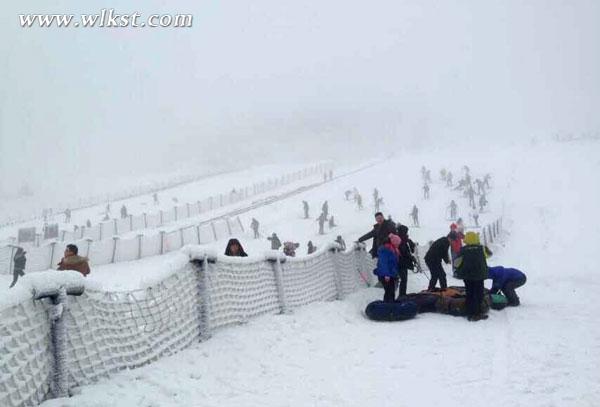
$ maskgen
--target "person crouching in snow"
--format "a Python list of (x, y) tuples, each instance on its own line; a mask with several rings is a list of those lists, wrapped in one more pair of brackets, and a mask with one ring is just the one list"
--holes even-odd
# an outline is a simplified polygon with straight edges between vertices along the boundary
[(384, 288), (384, 302), (394, 302), (395, 298), (395, 293), (396, 281), (398, 277), (398, 262), (399, 250), (398, 248), (401, 242), (400, 236), (390, 233), (384, 241), (384, 245), (380, 246), (377, 252), (377, 267), (374, 271)]
[(467, 316), (469, 321), (478, 321), (489, 317), (482, 311), (482, 302), (484, 299), (484, 281), (488, 276), (488, 269), (486, 259), (488, 251), (480, 244), (479, 235), (474, 232), (467, 232), (464, 239), (465, 245), (461, 249), (459, 256), (456, 260), (456, 270), (457, 278), (464, 280), (466, 292), (466, 308)]
[(500, 266), (488, 267), (488, 278), (493, 280), (491, 291), (492, 294), (497, 294), (500, 290), (506, 296), (509, 306), (520, 306), (520, 300), (515, 290), (525, 284), (527, 279), (525, 274), (519, 270), (512, 268), (507, 268)]
[(291, 257), (295, 257), (296, 254), (295, 250), (301, 245), (298, 243), (293, 242), (287, 241), (283, 243), (283, 251), (285, 255)]

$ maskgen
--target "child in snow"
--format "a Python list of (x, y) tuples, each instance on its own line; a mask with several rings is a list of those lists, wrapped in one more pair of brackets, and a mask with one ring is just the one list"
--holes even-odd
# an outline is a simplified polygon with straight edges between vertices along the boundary
[(493, 280), (492, 287), (490, 291), (494, 294), (500, 291), (506, 296), (509, 306), (520, 306), (520, 300), (515, 290), (525, 284), (527, 279), (525, 274), (519, 270), (512, 268), (507, 268), (500, 266), (488, 267), (488, 276)]
[(395, 298), (395, 287), (398, 274), (398, 261), (399, 251), (398, 247), (401, 243), (400, 237), (392, 233), (391, 232), (384, 241), (383, 246), (379, 247), (377, 254), (378, 256), (377, 267), (374, 271), (384, 288), (384, 302), (394, 302)]

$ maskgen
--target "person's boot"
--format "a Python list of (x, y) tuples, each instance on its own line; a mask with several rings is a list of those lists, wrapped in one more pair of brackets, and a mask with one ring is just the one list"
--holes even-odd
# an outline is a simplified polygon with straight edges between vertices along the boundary
[(478, 314), (474, 315), (472, 315), (468, 317), (468, 321), (475, 322), (480, 320), (481, 318), (482, 317)]

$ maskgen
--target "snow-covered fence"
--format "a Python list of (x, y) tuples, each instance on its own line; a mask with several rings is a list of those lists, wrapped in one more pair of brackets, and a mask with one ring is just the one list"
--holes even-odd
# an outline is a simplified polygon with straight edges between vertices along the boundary
[[(343, 252), (334, 244), (304, 258), (287, 258), (276, 252), (269, 252), (261, 259), (234, 258), (216, 255), (193, 246), (183, 249), (189, 258), (183, 258), (178, 271), (165, 279), (145, 289), (123, 292), (98, 291), (88, 287), (80, 297), (69, 297), (68, 306), (63, 307), (64, 339), (61, 346), (51, 346), (51, 314), (48, 300), (25, 300), (18, 305), (0, 310), (0, 338), (3, 344), (0, 362), (0, 405), (9, 407), (36, 404), (53, 394), (51, 390), (66, 380), (69, 388), (90, 383), (124, 369), (136, 368), (186, 348), (198, 341), (208, 338), (213, 330), (245, 322), (258, 315), (284, 313), (311, 302), (340, 299), (364, 285), (360, 275), (371, 271), (363, 268), (372, 261), (362, 246)], [(63, 272), (47, 272), (54, 274), (59, 281)]]
[[(111, 239), (95, 241), (91, 239), (78, 240), (69, 242), (77, 245), (81, 255), (88, 257), (92, 265), (101, 265), (136, 260), (147, 257), (168, 253), (181, 248), (186, 245), (210, 243), (228, 236), (238, 235), (244, 232), (242, 224), (239, 218), (234, 219), (222, 218), (213, 222), (192, 225), (169, 231), (160, 231), (156, 233), (145, 235), (140, 234), (134, 237), (122, 238), (113, 235)], [(26, 256), (27, 260), (25, 272), (41, 271), (56, 267), (63, 255), (64, 243), (52, 242), (38, 247), (27, 248)], [(14, 246), (0, 247), (0, 274), (11, 274)]]
[[(56, 240), (64, 242), (70, 242), (87, 239), (96, 240), (110, 239), (114, 236), (119, 236), (144, 229), (165, 227), (171, 223), (189, 219), (211, 211), (238, 203), (253, 196), (265, 193), (298, 181), (323, 173), (327, 168), (324, 163), (286, 174), (279, 178), (271, 178), (265, 181), (244, 187), (234, 188), (230, 193), (214, 195), (195, 202), (178, 205), (168, 209), (128, 216), (120, 219), (110, 219), (88, 227), (82, 226), (73, 231), (60, 230), (57, 239), (43, 240), (39, 234), (33, 246)], [(26, 250), (31, 247), (25, 244)]]

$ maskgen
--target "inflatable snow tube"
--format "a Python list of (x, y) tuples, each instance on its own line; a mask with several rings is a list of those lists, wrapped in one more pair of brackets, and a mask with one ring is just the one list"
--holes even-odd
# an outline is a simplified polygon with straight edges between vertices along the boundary
[(368, 304), (365, 310), (365, 313), (369, 319), (377, 321), (399, 321), (414, 318), (417, 313), (417, 304), (412, 301), (389, 302), (375, 301)]
[(508, 300), (507, 299), (504, 295), (500, 294), (491, 294), (490, 293), (491, 301), (490, 307), (495, 310), (501, 310), (505, 308), (508, 304)]
[(409, 294), (403, 298), (403, 300), (410, 301), (414, 302), (417, 306), (417, 313), (436, 312), (436, 304), (440, 297), (438, 295), (422, 292), (424, 293), (415, 293)]

